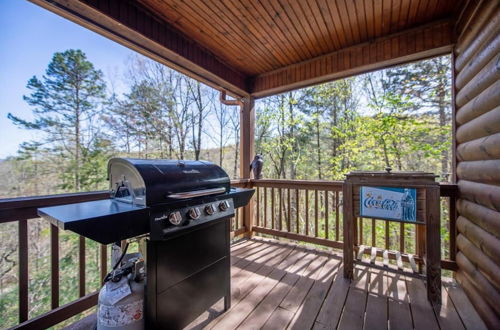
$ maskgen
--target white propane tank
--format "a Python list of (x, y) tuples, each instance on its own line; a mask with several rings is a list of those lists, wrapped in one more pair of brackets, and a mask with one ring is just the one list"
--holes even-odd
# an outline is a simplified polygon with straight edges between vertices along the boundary
[(144, 319), (144, 293), (145, 289), (144, 264), (143, 258), (137, 257), (138, 253), (132, 255), (126, 255), (125, 259), (130, 261), (124, 262), (123, 266), (114, 270), (108, 275), (107, 280), (100, 291), (98, 300), (97, 323), (97, 330), (141, 330), (145, 328)]

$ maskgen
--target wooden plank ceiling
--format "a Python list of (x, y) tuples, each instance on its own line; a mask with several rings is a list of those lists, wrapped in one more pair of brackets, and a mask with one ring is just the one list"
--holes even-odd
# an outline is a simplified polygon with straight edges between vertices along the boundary
[(449, 17), (457, 4), (457, 0), (267, 0), (258, 1), (237, 0), (140, 0), (141, 3), (233, 67), (248, 76), (255, 76), (377, 38), (437, 20)]
[[(348, 75), (451, 51), (454, 23), (465, 5), (467, 0), (113, 0), (30, 0), (40, 5), (153, 58), (160, 60), (183, 72), (218, 88), (226, 89), (230, 94), (242, 96), (252, 94), (259, 97)], [(374, 49), (381, 48), (385, 56), (375, 56), (367, 51), (367, 55), (372, 57), (371, 62), (352, 65), (351, 55), (360, 52), (366, 43)], [(423, 47), (419, 47), (414, 40), (415, 36), (422, 38)], [(331, 62), (333, 58), (348, 65), (339, 66)], [(392, 46), (388, 48), (384, 46), (390, 38)], [(352, 54), (340, 54), (347, 48)]]

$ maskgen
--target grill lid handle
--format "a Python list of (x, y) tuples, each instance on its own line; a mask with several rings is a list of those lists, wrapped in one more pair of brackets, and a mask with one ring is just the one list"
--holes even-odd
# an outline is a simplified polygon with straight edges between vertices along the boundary
[(176, 193), (165, 196), (168, 198), (177, 199), (187, 199), (204, 196), (223, 193), (227, 190), (226, 189), (222, 187), (218, 188), (208, 189), (193, 191)]

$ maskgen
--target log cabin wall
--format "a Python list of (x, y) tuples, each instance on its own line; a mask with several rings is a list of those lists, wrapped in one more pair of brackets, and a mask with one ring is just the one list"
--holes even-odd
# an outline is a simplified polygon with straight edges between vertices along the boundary
[(459, 215), (457, 222), (458, 235), (457, 240), (458, 253), (456, 258), (459, 269), (456, 276), (479, 313), (490, 328), (500, 329), (500, 79), (500, 9), (498, 0), (489, 1), (471, 1), (457, 21), (457, 41), (454, 51), (455, 134), (457, 177), (460, 194), (457, 204)]

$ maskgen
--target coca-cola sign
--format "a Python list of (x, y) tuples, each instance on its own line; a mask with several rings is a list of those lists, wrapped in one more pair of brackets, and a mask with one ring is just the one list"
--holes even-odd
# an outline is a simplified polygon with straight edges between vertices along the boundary
[(416, 222), (416, 188), (410, 188), (376, 187), (361, 186), (360, 191), (360, 216), (363, 217), (375, 218), (413, 222)]

